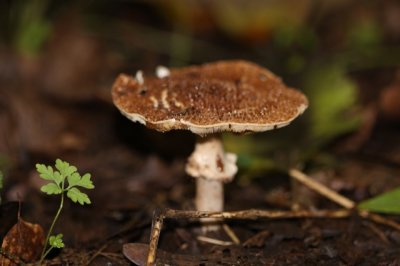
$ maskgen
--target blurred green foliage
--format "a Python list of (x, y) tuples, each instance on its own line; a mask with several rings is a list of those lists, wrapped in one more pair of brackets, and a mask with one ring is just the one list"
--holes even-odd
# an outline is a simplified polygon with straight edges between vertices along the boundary
[(318, 41), (318, 37), (314, 31), (310, 28), (305, 26), (282, 25), (274, 31), (273, 37), (272, 41), (277, 50), (285, 57), (283, 61), (283, 66), (287, 72), (291, 74), (296, 73), (300, 73), (305, 70), (309, 66), (309, 62), (307, 58), (317, 49)]
[(14, 42), (15, 40), (15, 45), (19, 53), (28, 56), (32, 56), (37, 55), (40, 49), (45, 41), (48, 37), (50, 33), (51, 29), (51, 24), (46, 18), (45, 13), (48, 6), (48, 0), (41, 0), (39, 1), (29, 1), (22, 5), (21, 6), (19, 11), (16, 32)]
[(359, 203), (358, 208), (363, 210), (367, 210), (373, 212), (383, 213), (390, 214), (400, 214), (400, 188), (395, 189), (379, 195), (370, 199), (363, 201)]
[(8, 168), (9, 166), (10, 168), (11, 161), (10, 163), (10, 159), (6, 154), (0, 153), (0, 169), (4, 169), (3, 170)]
[(51, 33), (52, 23), (46, 14), (52, 1), (44, 0), (27, 1), (19, 0), (15, 1), (10, 1), (8, 5), (2, 4), (4, 10), (0, 11), (2, 15), (0, 19), (5, 27), (1, 31), (3, 42), (9, 43), (16, 52), (24, 56), (36, 56)]
[(352, 25), (348, 32), (347, 37), (347, 45), (352, 48), (357, 49), (362, 49), (369, 50), (381, 44), (383, 38), (382, 34), (382, 30), (377, 23), (377, 22), (371, 19), (366, 19), (358, 21)]
[(1, 170), (0, 173), (0, 205), (2, 203), (1, 192), (3, 188), (3, 174)]
[(309, 72), (304, 84), (304, 88), (308, 97), (310, 102), (309, 115), (310, 120), (309, 133), (309, 137), (318, 143), (325, 144), (336, 137), (355, 130), (360, 125), (361, 119), (356, 107), (357, 101), (357, 88), (354, 82), (351, 81), (346, 74), (344, 68), (338, 64), (331, 64), (333, 65), (320, 66)]
[(266, 156), (258, 156), (247, 153), (240, 152), (238, 155), (237, 165), (239, 170), (241, 173), (239, 180), (240, 183), (243, 184), (250, 182), (253, 177), (257, 177), (262, 175), (263, 173), (276, 170), (282, 170), (276, 161)]
[(296, 28), (304, 23), (310, 8), (311, 1), (307, 0), (299, 0), (295, 1), (291, 0), (269, 1), (268, 2), (258, 1), (241, 1), (222, 0), (212, 2), (210, 8), (217, 25), (225, 32), (232, 36), (246, 41), (251, 44), (256, 43), (270, 36), (274, 30), (284, 26), (289, 27)]

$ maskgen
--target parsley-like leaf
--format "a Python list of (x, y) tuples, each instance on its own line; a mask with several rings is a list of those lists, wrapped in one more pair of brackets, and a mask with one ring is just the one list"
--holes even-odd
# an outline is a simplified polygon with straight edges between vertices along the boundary
[[(77, 186), (89, 189), (94, 188), (90, 174), (86, 174), (82, 177), (77, 171), (76, 167), (71, 165), (67, 162), (57, 159), (55, 163), (55, 170), (50, 166), (46, 166), (42, 164), (36, 164), (36, 168), (41, 178), (42, 178), (51, 182), (41, 187), (41, 191), (49, 195), (56, 194), (61, 194), (61, 202), (57, 213), (53, 220), (51, 228), (47, 234), (46, 240), (46, 244), (43, 249), (39, 262), (40, 266), (46, 256), (51, 250), (53, 248), (61, 248), (65, 246), (62, 240), (62, 233), (52, 237), (51, 233), (53, 226), (56, 222), (63, 207), (64, 193), (75, 203), (77, 202), (82, 205), (87, 204), (92, 204), (87, 194), (80, 191)], [(50, 248), (47, 248), (49, 244)]]
[(84, 205), (85, 203), (87, 204), (91, 204), (91, 202), (87, 194), (84, 193), (79, 190), (78, 188), (74, 187), (70, 189), (69, 189), (67, 193), (67, 195), (74, 203), (79, 202), (79, 204)]
[(66, 178), (68, 179), (69, 187), (77, 186), (76, 185), (80, 182), (81, 178), (81, 175), (80, 177), (79, 173), (76, 172)]
[(61, 194), (62, 192), (62, 190), (57, 184), (53, 183), (49, 183), (41, 187), (41, 191), (49, 195), (56, 194)]
[(54, 176), (53, 169), (51, 166), (47, 166), (47, 167), (43, 164), (36, 164), (36, 168), (39, 174), (39, 175), (42, 179), (49, 180), (53, 180), (53, 174)]
[(71, 166), (68, 162), (63, 161), (57, 158), (55, 166), (59, 171), (63, 177), (66, 177), (71, 175), (78, 170), (77, 169), (75, 166)]
[(53, 176), (53, 180), (59, 187), (61, 183), (64, 179), (62, 175), (61, 176), (60, 172), (56, 171), (54, 171)]
[(91, 180), (91, 176), (88, 172), (87, 174), (83, 175), (79, 183), (77, 184), (80, 186), (87, 189), (93, 189), (94, 187), (93, 182)]
[(58, 234), (55, 236), (50, 236), (49, 241), (50, 246), (56, 248), (63, 248), (65, 246), (62, 239), (63, 238), (63, 234)]

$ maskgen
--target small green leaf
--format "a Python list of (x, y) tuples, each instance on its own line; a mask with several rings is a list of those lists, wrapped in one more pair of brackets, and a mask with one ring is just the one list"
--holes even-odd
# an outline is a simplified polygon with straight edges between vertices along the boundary
[(77, 169), (75, 166), (71, 166), (68, 162), (63, 161), (59, 159), (57, 159), (56, 162), (55, 167), (60, 171), (61, 175), (65, 177), (69, 176), (78, 170)]
[(367, 200), (361, 202), (358, 206), (359, 209), (367, 210), (373, 212), (392, 214), (400, 214), (400, 187), (395, 189), (387, 192)]
[[(94, 188), (90, 174), (85, 174), (83, 178), (79, 174), (76, 167), (71, 165), (67, 162), (57, 159), (55, 163), (55, 168), (58, 169), (54, 171), (52, 167), (41, 164), (36, 165), (37, 170), (42, 178), (48, 180), (53, 181), (41, 187), (41, 191), (47, 194), (62, 194), (61, 202), (62, 203), (64, 194), (66, 192), (68, 198), (70, 198), (73, 202), (77, 202), (82, 205), (87, 204), (92, 204), (87, 194), (84, 193), (74, 186), (80, 186), (86, 188)], [(64, 244), (62, 239), (63, 235), (59, 234), (55, 236), (50, 236), (52, 231), (53, 226), (52, 225), (46, 241), (51, 247), (47, 249), (47, 245), (44, 247), (39, 263), (40, 265), (44, 258), (53, 248), (63, 248)], [(54, 225), (59, 216), (63, 206), (61, 203), (58, 210), (52, 224)], [(66, 178), (68, 182), (68, 187), (66, 187), (65, 180)]]
[(55, 183), (56, 183), (59, 187), (64, 178), (63, 177), (60, 173), (61, 172), (55, 171), (54, 171), (53, 175), (53, 179)]
[(68, 176), (69, 176), (76, 172), (77, 170), (78, 169), (74, 166), (69, 166), (65, 171), (65, 175)]
[(63, 234), (58, 234), (55, 236), (50, 236), (49, 241), (50, 246), (56, 248), (63, 248), (65, 246), (62, 239), (63, 238)]
[(53, 180), (53, 168), (50, 166), (46, 166), (43, 164), (36, 164), (36, 168), (38, 172), (40, 177), (46, 180)]
[(94, 186), (91, 180), (91, 175), (88, 173), (83, 176), (82, 177), (78, 184), (80, 186), (87, 189), (93, 189), (94, 187)]
[(84, 205), (85, 203), (87, 204), (91, 204), (91, 202), (87, 194), (84, 193), (79, 190), (79, 189), (75, 187), (68, 190), (67, 195), (74, 203), (79, 202), (79, 204)]
[(67, 177), (70, 188), (71, 187), (75, 186), (80, 182), (81, 178), (80, 174), (76, 172), (72, 174)]
[(62, 193), (62, 189), (56, 184), (54, 183), (50, 183), (41, 187), (41, 191), (49, 195), (56, 194), (60, 194)]
[(65, 170), (69, 165), (69, 163), (65, 162), (60, 159), (56, 159), (55, 164), (56, 169), (60, 171), (61, 172)]

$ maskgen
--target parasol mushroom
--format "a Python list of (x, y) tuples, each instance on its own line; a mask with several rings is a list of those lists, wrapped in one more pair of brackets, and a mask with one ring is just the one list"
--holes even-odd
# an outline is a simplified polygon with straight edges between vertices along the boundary
[(191, 176), (196, 178), (196, 196), (195, 203), (198, 211), (222, 211), (224, 202), (223, 184), (232, 180), (237, 171), (235, 154), (225, 152), (219, 135), (222, 132), (233, 132), (237, 133), (260, 132), (282, 127), (287, 125), (298, 116), (304, 112), (308, 105), (307, 98), (299, 91), (286, 87), (280, 79), (268, 70), (250, 62), (238, 60), (232, 61), (223, 61), (177, 69), (168, 69), (164, 67), (158, 67), (155, 76), (145, 76), (142, 71), (138, 71), (135, 78), (121, 73), (113, 85), (112, 94), (114, 103), (121, 112), (132, 121), (141, 123), (152, 129), (163, 132), (171, 130), (188, 130), (200, 136), (186, 166), (186, 172)]

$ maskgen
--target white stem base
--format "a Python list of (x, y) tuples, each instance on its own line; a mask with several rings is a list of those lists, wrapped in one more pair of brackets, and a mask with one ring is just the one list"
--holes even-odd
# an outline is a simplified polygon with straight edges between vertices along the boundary
[[(195, 203), (197, 211), (202, 211), (219, 212), (223, 211), (224, 205), (224, 185), (221, 181), (213, 180), (207, 180), (203, 178), (196, 178), (196, 194)], [(203, 225), (201, 229), (203, 233), (214, 231), (218, 231), (220, 229), (220, 225), (215, 223), (219, 223), (222, 219), (214, 218), (201, 218), (200, 220)]]
[(203, 178), (196, 178), (196, 197), (195, 201), (197, 211), (205, 211), (218, 212), (223, 211), (224, 203), (224, 193), (223, 184), (221, 181), (213, 180), (207, 180)]

